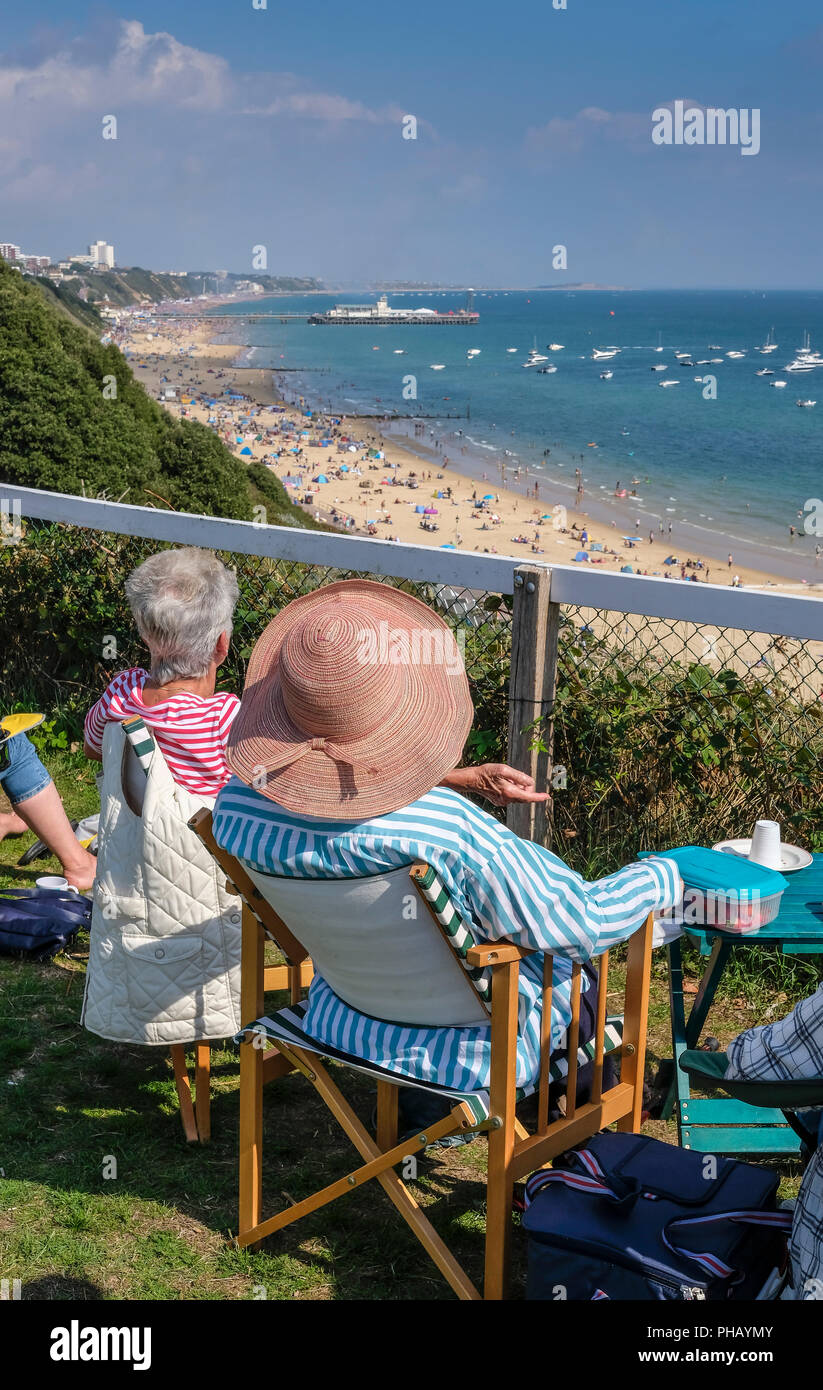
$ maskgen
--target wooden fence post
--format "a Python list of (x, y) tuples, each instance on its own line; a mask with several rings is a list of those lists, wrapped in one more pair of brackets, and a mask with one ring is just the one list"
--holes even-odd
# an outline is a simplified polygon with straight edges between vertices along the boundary
[[(526, 565), (517, 569), (514, 579), (511, 666), (509, 697), (508, 760), (511, 765), (532, 775), (538, 791), (551, 791), (550, 782), (553, 752), (553, 709), (555, 696), (560, 606), (550, 601), (551, 570), (548, 566)], [(551, 803), (514, 803), (507, 809), (507, 825), (521, 836), (549, 846), (551, 838)], [(538, 738), (546, 751), (538, 751), (531, 746)]]

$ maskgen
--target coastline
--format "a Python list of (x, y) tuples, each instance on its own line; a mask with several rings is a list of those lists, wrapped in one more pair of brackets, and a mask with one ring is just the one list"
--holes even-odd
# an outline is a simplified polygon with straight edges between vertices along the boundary
[[(581, 552), (581, 535), (588, 532), (583, 554), (613, 571), (631, 563), (634, 573), (670, 574), (673, 582), (695, 575), (698, 582), (729, 584), (736, 576), (744, 587), (823, 595), (823, 561), (819, 579), (809, 584), (781, 571), (785, 566), (742, 537), (729, 546), (734, 558), (731, 566), (716, 533), (679, 520), (670, 536), (665, 519), (647, 509), (641, 499), (576, 491), (573, 466), (568, 477), (558, 477), (558, 464), (539, 473), (521, 466), (517, 477), (511, 464), (501, 468), (496, 447), (486, 460), (457, 431), (436, 435), (431, 421), (395, 423), (373, 417), (345, 416), (330, 447), (301, 438), (299, 464), (277, 443), (280, 424), (306, 424), (302, 409), (311, 407), (301, 373), (295, 373), (295, 389), (284, 372), (247, 365), (253, 348), (213, 339), (226, 336), (203, 322), (186, 324), (184, 313), (156, 332), (143, 320), (125, 320), (115, 339), (129, 357), (136, 376), (156, 399), (163, 384), (191, 392), (188, 405), (176, 400), (162, 402), (172, 413), (211, 423), (234, 453), (249, 448), (248, 457), (266, 461), (277, 477), (301, 476), (300, 497), (312, 494), (311, 512), (343, 529), (419, 544), (443, 545), (568, 564)], [(251, 399), (241, 409), (254, 411), (254, 427), (239, 431), (239, 419), (227, 412), (219, 423), (197, 396), (209, 393), (212, 385), (216, 396), (229, 386)], [(383, 456), (368, 470), (354, 449), (344, 457), (338, 438), (343, 433)], [(438, 530), (421, 529), (420, 503), (437, 508), (428, 523)], [(416, 489), (382, 483), (382, 478), (404, 480), (416, 473)], [(473, 508), (472, 494), (493, 498), (479, 513)], [(642, 538), (629, 546), (622, 538), (630, 534)], [(676, 555), (678, 564), (664, 567), (664, 559)], [(681, 566), (687, 559), (696, 563), (682, 572)], [(311, 481), (318, 476), (328, 476), (326, 484)], [(451, 488), (452, 497), (435, 496)], [(293, 389), (298, 400), (286, 400)]]

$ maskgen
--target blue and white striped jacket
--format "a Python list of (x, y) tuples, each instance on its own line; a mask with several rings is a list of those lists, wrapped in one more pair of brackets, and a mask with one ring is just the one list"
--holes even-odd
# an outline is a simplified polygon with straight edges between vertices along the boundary
[[(215, 839), (229, 852), (258, 871), (305, 878), (359, 877), (377, 874), (423, 860), (434, 867), (466, 922), (473, 924), (478, 941), (506, 940), (555, 955), (552, 1032), (553, 1046), (558, 1046), (570, 1020), (570, 961), (587, 961), (633, 934), (651, 910), (673, 907), (679, 900), (680, 878), (674, 861), (652, 857), (595, 882), (587, 882), (552, 853), (519, 837), (457, 792), (439, 786), (406, 808), (361, 823), (319, 819), (291, 813), (234, 778), (218, 794), (213, 820)], [(489, 1082), (490, 1029), (486, 1028), (439, 1028), (393, 1025), (366, 1017), (344, 1004), (319, 975), (312, 983), (304, 1028), (319, 1040), (410, 1077), (459, 1090), (485, 1089)], [(539, 1071), (542, 957), (536, 954), (520, 966), (517, 1085), (526, 1086), (534, 1082)]]

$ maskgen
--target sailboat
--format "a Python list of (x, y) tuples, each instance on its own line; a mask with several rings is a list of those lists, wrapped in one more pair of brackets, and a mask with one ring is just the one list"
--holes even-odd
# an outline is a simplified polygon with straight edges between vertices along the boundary
[(774, 339), (774, 327), (772, 326), (769, 331), (766, 342), (758, 349), (761, 354), (769, 354), (777, 350), (778, 346)]
[(662, 332), (658, 332), (658, 344), (654, 351), (658, 353), (662, 353), (664, 349), (662, 345)]

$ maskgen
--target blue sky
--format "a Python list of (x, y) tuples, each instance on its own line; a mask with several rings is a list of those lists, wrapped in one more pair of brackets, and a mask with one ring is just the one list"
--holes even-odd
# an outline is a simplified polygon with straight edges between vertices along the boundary
[[(100, 237), (114, 242), (119, 262), (162, 268), (222, 268), (252, 272), (252, 247), (267, 247), (269, 270), (350, 282), (384, 278), (524, 285), (571, 279), (632, 286), (820, 287), (823, 274), (819, 232), (823, 221), (823, 8), (818, 0), (689, 0), (567, 0), (566, 11), (532, 0), (508, 7), (482, 0), (318, 1), (254, 10), (251, 0), (128, 0), (90, 6), (71, 0), (32, 0), (6, 10), (0, 42), (0, 239), (60, 257)], [(678, 100), (705, 106), (760, 109), (761, 153), (745, 158), (739, 148), (654, 146), (651, 111)], [(552, 270), (551, 247), (568, 246), (568, 274)], [(418, 139), (402, 140), (402, 116), (418, 118)], [(118, 140), (102, 140), (102, 117), (118, 119)]]

